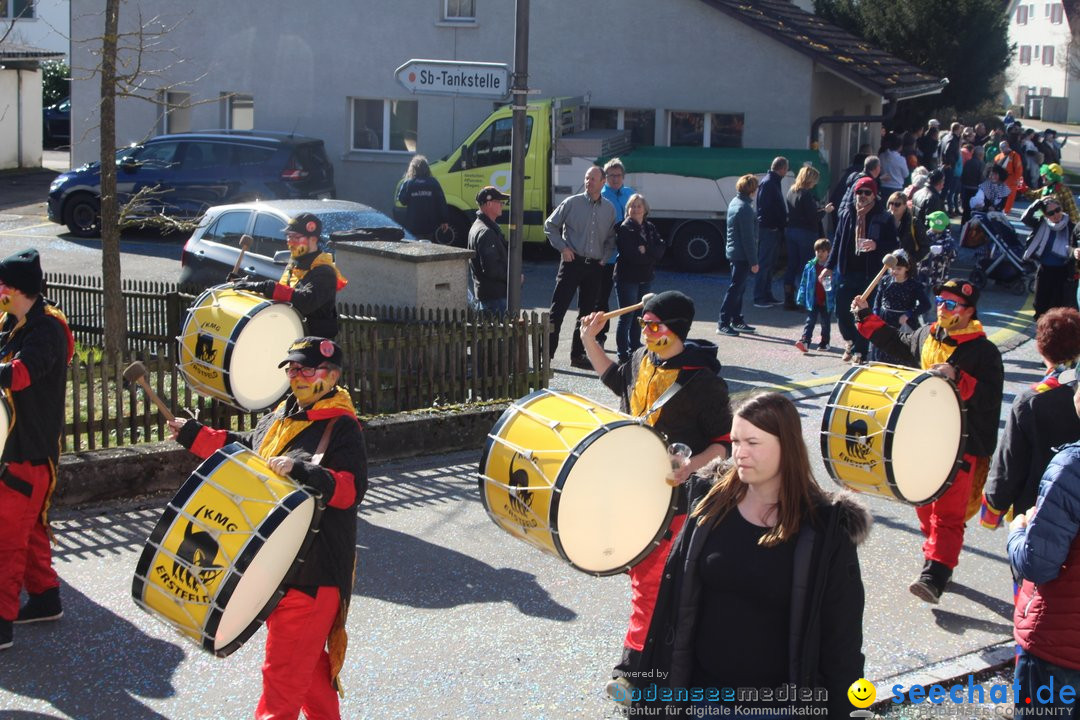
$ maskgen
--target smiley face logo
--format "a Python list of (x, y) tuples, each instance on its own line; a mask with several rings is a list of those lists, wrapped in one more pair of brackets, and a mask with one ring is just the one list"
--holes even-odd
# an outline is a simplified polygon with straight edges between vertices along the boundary
[(876, 698), (876, 690), (875, 686), (864, 678), (860, 678), (849, 687), (847, 694), (849, 700), (854, 707), (859, 708), (866, 708), (873, 704)]

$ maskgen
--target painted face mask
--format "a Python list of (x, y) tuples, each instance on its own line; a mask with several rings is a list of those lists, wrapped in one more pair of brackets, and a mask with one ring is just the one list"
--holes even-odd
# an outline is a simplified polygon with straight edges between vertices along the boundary
[(287, 236), (287, 243), (288, 249), (292, 258), (298, 258), (308, 253), (307, 241), (304, 237), (297, 235), (294, 236)]
[(12, 299), (11, 290), (5, 286), (0, 285), (0, 312), (7, 312), (11, 310), (11, 303)]
[(305, 378), (300, 375), (290, 378), (290, 387), (299, 404), (306, 407), (314, 403), (329, 391), (330, 387), (325, 371), (321, 371), (318, 375), (312, 378)]
[(663, 334), (654, 336), (646, 336), (644, 339), (644, 343), (649, 352), (658, 353), (671, 344), (671, 333), (666, 331)]

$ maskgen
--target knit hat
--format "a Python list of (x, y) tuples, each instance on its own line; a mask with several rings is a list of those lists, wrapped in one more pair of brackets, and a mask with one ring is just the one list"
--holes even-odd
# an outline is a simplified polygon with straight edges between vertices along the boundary
[(665, 291), (655, 295), (644, 304), (643, 312), (653, 313), (677, 336), (683, 341), (687, 338), (695, 312), (694, 302), (691, 298), (679, 291)]
[(967, 280), (956, 278), (952, 278), (947, 280), (935, 289), (935, 293), (939, 295), (941, 292), (946, 291), (956, 295), (964, 299), (964, 302), (973, 307), (977, 305), (980, 292), (977, 286)]
[(862, 177), (856, 181), (853, 188), (853, 192), (857, 193), (861, 188), (869, 187), (873, 192), (876, 195), (878, 191), (877, 185), (873, 178), (869, 177)]
[(296, 232), (306, 237), (319, 236), (322, 228), (322, 224), (318, 217), (311, 213), (302, 213), (290, 220), (286, 227), (286, 232)]
[(293, 342), (285, 359), (279, 363), (279, 367), (283, 367), (292, 361), (304, 367), (317, 367), (325, 361), (340, 367), (343, 363), (343, 352), (340, 346), (331, 340), (313, 336), (306, 336)]
[(930, 229), (936, 232), (944, 231), (950, 224), (949, 216), (943, 211), (939, 210), (929, 214), (926, 218)]
[(38, 251), (34, 249), (27, 249), (19, 252), (0, 261), (0, 282), (9, 287), (17, 289), (27, 296), (35, 296), (41, 294), (43, 287), (43, 278)]

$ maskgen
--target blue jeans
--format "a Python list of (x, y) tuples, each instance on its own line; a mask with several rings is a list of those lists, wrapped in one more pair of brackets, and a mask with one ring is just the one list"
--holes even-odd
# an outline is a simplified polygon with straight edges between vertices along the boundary
[(808, 311), (801, 338), (806, 344), (810, 344), (814, 327), (817, 321), (820, 317), (821, 331), (821, 343), (828, 345), (830, 341), (831, 321), (831, 314), (825, 305), (816, 305), (813, 309)]
[(783, 230), (765, 228), (758, 225), (758, 260), (759, 270), (755, 282), (754, 301), (759, 303), (776, 301), (771, 289), (773, 268), (775, 264), (778, 249), (783, 241)]
[[(621, 361), (641, 345), (640, 338), (641, 329), (638, 320), (643, 312), (639, 310), (632, 313), (628, 313), (620, 316), (616, 328), (616, 343), (618, 355)], [(615, 287), (619, 307), (625, 307), (639, 303), (644, 295), (650, 291), (652, 282), (625, 282), (616, 280)]]
[[(1034, 708), (1060, 708), (1062, 712), (1054, 717), (1074, 718), (1077, 705), (1076, 697), (1080, 694), (1080, 671), (1055, 665), (1025, 652), (1021, 647), (1019, 649), (1013, 681), (1019, 685), (1019, 694), (1016, 705), (1016, 717), (1034, 717)], [(1072, 686), (1074, 692), (1072, 702), (1062, 702), (1059, 692), (1064, 685)], [(1025, 702), (1026, 698), (1031, 698), (1031, 705)]]
[(507, 299), (503, 297), (500, 298), (484, 301), (477, 300), (477, 306), (480, 311), (496, 314), (505, 314), (507, 310)]
[(814, 256), (814, 244), (818, 238), (816, 231), (804, 228), (790, 227), (784, 231), (784, 235), (787, 253), (787, 263), (783, 281), (785, 288), (790, 287), (796, 290), (806, 263)]
[(719, 325), (729, 325), (743, 320), (743, 298), (747, 281), (750, 275), (751, 263), (743, 261), (731, 261), (731, 281), (723, 298), (719, 320)]
[[(866, 360), (870, 342), (858, 332), (854, 316), (850, 310), (850, 306), (853, 299), (864, 291), (869, 283), (869, 278), (863, 273), (849, 273), (841, 275), (839, 286), (836, 291), (836, 304), (837, 324), (841, 334), (845, 341), (852, 343), (852, 352), (861, 354)], [(874, 303), (872, 294), (868, 302), (871, 308)]]

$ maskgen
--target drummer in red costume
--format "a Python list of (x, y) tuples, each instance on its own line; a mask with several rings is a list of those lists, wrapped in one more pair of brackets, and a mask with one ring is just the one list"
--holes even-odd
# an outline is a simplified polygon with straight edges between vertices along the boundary
[[(13, 423), (0, 458), (0, 650), (13, 646), (13, 624), (55, 620), (62, 616), (58, 576), (52, 566), (46, 511), (56, 481), (65, 404), (67, 369), (75, 346), (65, 316), (43, 295), (43, 276), (37, 251), (30, 248), (0, 261), (0, 360), (0, 388), (8, 401)], [(26, 588), (28, 601), (19, 608), (20, 591)]]
[(303, 213), (290, 220), (286, 228), (286, 240), (292, 259), (277, 282), (242, 279), (235, 283), (235, 288), (259, 294), (273, 300), (290, 303), (305, 319), (307, 332), (313, 336), (333, 339), (338, 333), (338, 317), (336, 307), (336, 295), (348, 282), (336, 267), (331, 253), (320, 251), (319, 242), (322, 226), (321, 221), (312, 213)]
[(937, 321), (904, 336), (869, 311), (865, 299), (858, 295), (852, 302), (852, 312), (857, 315), (859, 332), (900, 363), (934, 372), (954, 382), (966, 407), (967, 433), (961, 467), (949, 489), (936, 501), (916, 508), (922, 533), (926, 539), (923, 545), (924, 565), (919, 577), (908, 589), (915, 595), (928, 603), (938, 603), (958, 561), (963, 542), (966, 521), (980, 509), (982, 491), (996, 445), (1003, 390), (1004, 373), (1000, 351), (987, 337), (977, 316), (978, 288), (966, 280), (950, 279), (937, 288)]
[(294, 571), (284, 581), (287, 592), (268, 619), (262, 693), (255, 714), (257, 720), (294, 720), (302, 709), (308, 720), (339, 720), (338, 693), (342, 690), (338, 678), (345, 654), (345, 617), (352, 588), (355, 562), (357, 508), (368, 486), (365, 443), (348, 390), (338, 386), (343, 359), (342, 349), (330, 339), (307, 337), (294, 341), (281, 365), (289, 376), (291, 392), (277, 408), (263, 417), (252, 432), (241, 434), (205, 427), (196, 421), (180, 419), (170, 422), (175, 439), (203, 459), (230, 442), (240, 442), (268, 460), (270, 468), (311, 489), (325, 506), (314, 539)]
[[(667, 291), (655, 295), (645, 303), (640, 321), (645, 345), (633, 353), (627, 362), (618, 365), (608, 357), (595, 338), (605, 323), (602, 313), (594, 313), (583, 319), (580, 332), (588, 359), (604, 384), (620, 397), (622, 411), (646, 421), (667, 437), (667, 442), (687, 444), (693, 452), (689, 463), (676, 472), (674, 480), (677, 485), (712, 460), (729, 456), (732, 415), (726, 382), (721, 378), (716, 345), (706, 340), (687, 340), (695, 312), (693, 300), (679, 291)], [(663, 569), (673, 538), (681, 529), (686, 517), (685, 497), (680, 493), (680, 505), (663, 540), (655, 550), (629, 571), (632, 589), (632, 610), (621, 661), (614, 669), (606, 691), (613, 698), (629, 698), (628, 685), (645, 684), (636, 681), (641, 654), (655, 604)]]

